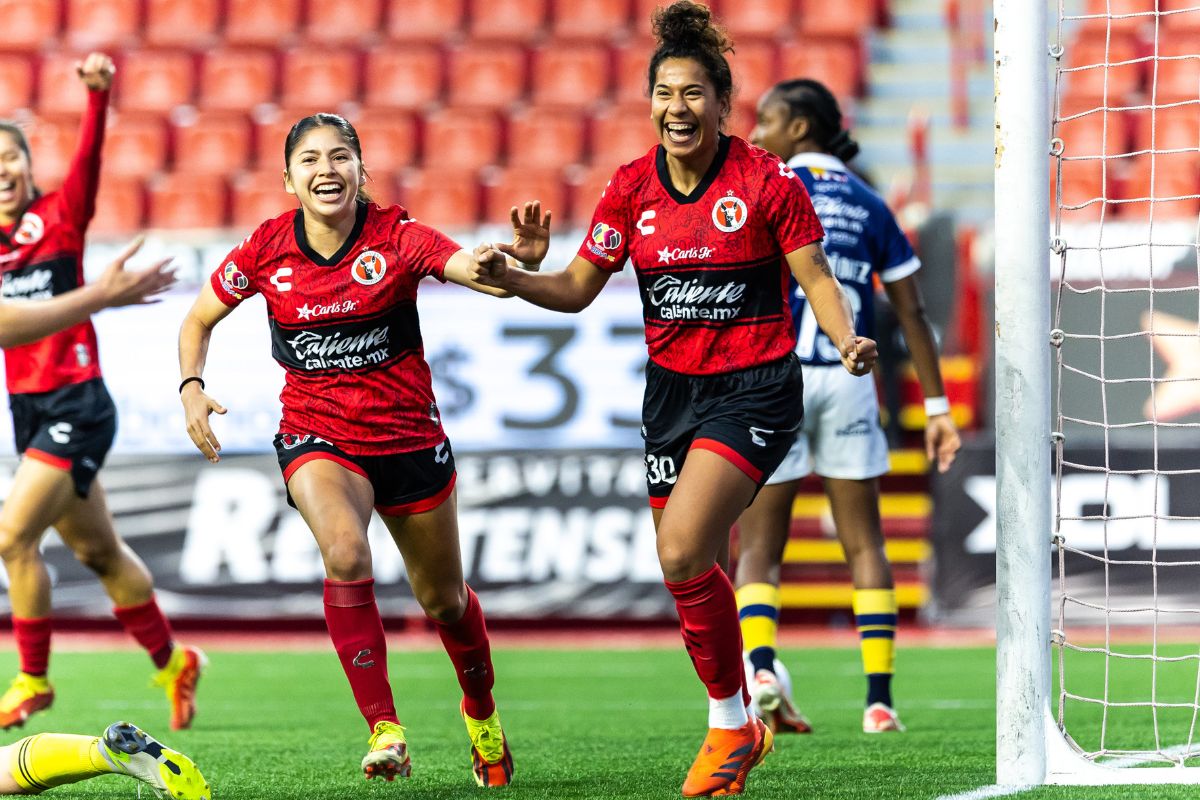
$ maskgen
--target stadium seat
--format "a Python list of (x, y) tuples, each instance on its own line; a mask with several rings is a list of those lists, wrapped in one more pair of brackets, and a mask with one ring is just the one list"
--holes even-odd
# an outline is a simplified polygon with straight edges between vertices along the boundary
[(231, 226), (239, 234), (251, 232), (262, 223), (298, 206), (296, 197), (286, 192), (281, 169), (272, 169), (238, 174), (232, 181), (232, 201)]
[(527, 42), (540, 34), (545, 26), (547, 13), (547, 0), (470, 0), (469, 23), (470, 38), (479, 41), (502, 41)]
[(454, 37), (462, 31), (465, 0), (388, 0), (386, 15), (386, 32), (388, 40), (396, 42), (422, 42), (437, 43)]
[(737, 136), (748, 141), (756, 124), (756, 112), (753, 104), (735, 102), (724, 122), (723, 131), (728, 134)]
[(26, 136), (29, 143), (36, 182), (42, 191), (49, 191), (58, 187), (67, 173), (71, 161), (74, 156), (78, 142), (80, 115), (63, 113), (59, 114), (40, 114), (25, 127)]
[(365, 188), (370, 197), (371, 201), (384, 208), (395, 205), (400, 204), (400, 198), (399, 179), (397, 173), (383, 170), (371, 170), (368, 176)]
[[(634, 0), (632, 27), (634, 35), (649, 36), (653, 33), (651, 24), (652, 14), (658, 9), (669, 5), (673, 0)], [(649, 50), (645, 56), (649, 57)]]
[(1157, 109), (1153, 114), (1149, 111), (1139, 112), (1134, 129), (1134, 149), (1139, 150), (1168, 150), (1192, 148), (1200, 148), (1200, 110), (1194, 105)]
[(531, 106), (509, 114), (507, 139), (509, 143), (507, 164), (511, 167), (526, 167), (560, 169), (570, 165), (584, 163), (585, 156), (587, 120), (577, 112), (563, 109)]
[(148, 114), (139, 113), (113, 115), (109, 122), (103, 147), (101, 164), (104, 174), (125, 177), (145, 178), (159, 172), (165, 168), (168, 158), (168, 142), (165, 124), (162, 119)]
[(524, 94), (526, 81), (526, 53), (520, 46), (509, 44), (495, 44), (482, 47), (471, 45), (450, 51), (447, 75), (448, 101), (451, 105), (495, 109), (507, 108)]
[(556, 169), (519, 168), (511, 169), (489, 170), (484, 180), (485, 196), (482, 223), (504, 226), (509, 219), (511, 206), (519, 206), (527, 201), (541, 201), (543, 212), (550, 211), (560, 219), (569, 219), (568, 195), (561, 171)]
[(608, 95), (611, 66), (608, 49), (602, 45), (578, 42), (573, 44), (550, 44), (533, 51), (530, 71), (532, 80), (531, 101), (542, 106), (558, 106), (583, 109), (604, 101)]
[(330, 2), (326, 0), (309, 0), (307, 7), (307, 20), (304, 30), (306, 39), (310, 42), (322, 44), (357, 44), (379, 35), (382, 19), (382, 0), (356, 0), (352, 2)]
[[(799, 10), (797, 19), (801, 28), (796, 35), (803, 37), (817, 36), (862, 37), (879, 23), (880, 9), (877, 0), (849, 0), (839, 3), (823, 3), (818, 0), (798, 0)], [(801, 38), (806, 43), (810, 42), (811, 38)]]
[(1063, 103), (1059, 119), (1068, 118), (1058, 124), (1054, 134), (1064, 141), (1064, 155), (1075, 156), (1130, 153), (1130, 124), (1133, 120), (1129, 112), (1111, 112), (1106, 114), (1091, 101), (1080, 103)]
[(619, 104), (642, 104), (648, 109), (649, 105), (648, 74), (649, 60), (654, 48), (652, 39), (636, 37), (613, 49), (614, 100)]
[(297, 121), (311, 112), (305, 110), (282, 109), (268, 117), (256, 118), (254, 122), (255, 136), (255, 149), (254, 164), (257, 169), (268, 171), (279, 171), (285, 169), (284, 152), (286, 136)]
[(861, 90), (862, 70), (862, 52), (854, 40), (833, 38), (806, 42), (804, 47), (781, 47), (779, 53), (779, 78), (809, 77), (822, 81), (839, 99), (857, 96)]
[[(1084, 19), (1079, 21), (1079, 28), (1087, 35), (1103, 36), (1107, 30), (1122, 34), (1139, 34), (1152, 31), (1155, 25), (1156, 0), (1087, 0), (1086, 6), (1082, 13), (1089, 16), (1099, 14), (1101, 18)], [(1103, 18), (1109, 15), (1113, 18)]]
[(219, 50), (206, 54), (201, 69), (199, 105), (205, 108), (247, 112), (260, 104), (274, 101), (276, 94), (276, 61), (273, 53), (263, 50)]
[(443, 62), (441, 53), (436, 47), (417, 44), (402, 47), (384, 46), (371, 50), (366, 57), (364, 101), (367, 107), (400, 108), (414, 110), (422, 109), (436, 102), (441, 97), (443, 80)]
[(79, 113), (86, 108), (88, 92), (78, 77), (75, 64), (82, 58), (82, 54), (62, 52), (44, 55), (38, 68), (38, 96), (37, 105), (39, 113), (48, 114)]
[(24, 55), (6, 54), (0, 56), (0, 116), (8, 116), (16, 109), (31, 108), (33, 100), (33, 91), (34, 71), (31, 59)]
[[(1200, 58), (1194, 57), (1179, 59), (1163, 59), (1160, 53), (1160, 59), (1157, 65), (1157, 76), (1149, 67), (1149, 79), (1154, 85), (1147, 88), (1147, 95), (1151, 89), (1157, 88), (1156, 99), (1159, 103), (1174, 102), (1188, 100), (1195, 101), (1200, 91)], [(1194, 45), (1192, 51), (1196, 52)]]
[(624, 38), (630, 25), (631, 9), (631, 0), (550, 0), (551, 36), (554, 40), (588, 40), (600, 42)]
[(394, 173), (415, 163), (418, 147), (418, 126), (413, 117), (406, 113), (370, 107), (353, 117), (351, 121), (359, 135), (364, 163), (373, 176), (385, 173)]
[(590, 222), (593, 214), (615, 170), (607, 167), (590, 167), (573, 171), (569, 182), (571, 198), (569, 204), (570, 211), (569, 220), (563, 220), (576, 227), (586, 227)]
[(228, 0), (225, 16), (224, 39), (228, 45), (252, 45), (272, 47), (289, 44), (297, 36), (300, 22), (301, 0)]
[[(1063, 206), (1078, 205), (1097, 198), (1115, 199), (1120, 196), (1120, 182), (1117, 177), (1116, 162), (1111, 160), (1106, 173), (1100, 160), (1062, 161), (1063, 191), (1062, 202)], [(1062, 217), (1063, 223), (1078, 223), (1098, 220), (1105, 209), (1106, 203), (1095, 202), (1078, 209), (1063, 209)], [(1057, 165), (1052, 159), (1050, 167), (1050, 214), (1053, 221), (1056, 213)], [(1111, 219), (1115, 212), (1115, 205), (1108, 203), (1105, 217)]]
[(67, 0), (65, 36), (70, 47), (86, 50), (127, 46), (139, 40), (141, 28), (140, 0)]
[(359, 69), (357, 53), (349, 50), (301, 47), (284, 53), (281, 67), (281, 103), (285, 106), (313, 106), (329, 111), (336, 111), (341, 105), (358, 97), (358, 75)]
[(137, 233), (143, 228), (145, 209), (145, 195), (143, 181), (136, 177), (125, 177), (106, 174), (101, 180), (97, 197), (95, 214), (88, 228), (89, 235), (109, 238), (128, 237)]
[(491, 113), (482, 113), (474, 108), (460, 108), (450, 107), (427, 114), (424, 119), (424, 141), (423, 165), (436, 173), (458, 169), (464, 171), (475, 170), (484, 166), (499, 163), (502, 139), (500, 124)]
[(224, 178), (217, 175), (189, 173), (169, 173), (159, 176), (148, 183), (149, 206), (147, 223), (150, 228), (187, 229), (219, 228), (226, 225), (227, 192)]
[[(778, 37), (788, 35), (791, 31), (797, 18), (797, 0), (747, 0), (726, 11), (720, 18), (739, 47), (745, 39), (752, 37)], [(845, 3), (826, 4), (844, 13), (847, 7)]]
[(1189, 32), (1194, 36), (1200, 29), (1200, 7), (1192, 0), (1159, 0), (1160, 24), (1169, 32)]
[(659, 141), (645, 103), (631, 106), (620, 106), (605, 110), (594, 118), (592, 129), (592, 156), (591, 163), (602, 171), (607, 170), (610, 175), (619, 166), (643, 155)]
[(62, 9), (59, 1), (47, 2), (47, 0), (0, 0), (0, 19), (4, 20), (4, 49), (9, 50), (39, 50), (51, 46), (58, 36), (62, 20)]
[(218, 39), (218, 24), (221, 17), (221, 0), (146, 0), (146, 21), (144, 33), (144, 43), (153, 46), (183, 47), (197, 49), (211, 47)]
[(115, 94), (118, 107), (124, 111), (137, 111), (157, 113), (167, 113), (177, 106), (191, 102), (194, 94), (195, 69), (192, 57), (187, 53), (175, 51), (137, 51), (124, 54), (115, 77)]
[(245, 169), (250, 162), (251, 148), (251, 126), (245, 115), (239, 112), (217, 111), (201, 111), (176, 118), (174, 122), (173, 153), (173, 172), (217, 172)]
[(449, 233), (472, 230), (479, 220), (480, 196), (479, 185), (470, 171), (462, 169), (439, 169), (406, 170), (401, 176), (400, 191), (400, 202), (415, 219)]
[(776, 47), (773, 42), (749, 39), (739, 41), (735, 52), (727, 54), (735, 87), (735, 101), (753, 107), (764, 92), (781, 79), (776, 64)]
[[(1154, 198), (1155, 202), (1133, 202), (1119, 205), (1119, 214), (1122, 219), (1150, 222), (1152, 212), (1154, 220), (1187, 219), (1194, 223), (1200, 211), (1200, 153), (1158, 153), (1152, 158), (1149, 154), (1130, 159), (1122, 196), (1127, 199)], [(1182, 198), (1171, 200), (1164, 200), (1160, 198)], [(1151, 179), (1153, 167), (1153, 188)]]
[(1129, 94), (1141, 86), (1144, 67), (1142, 63), (1120, 64), (1138, 58), (1138, 48), (1134, 39), (1127, 36), (1114, 36), (1109, 39), (1102, 37), (1085, 37), (1077, 40), (1067, 49), (1063, 59), (1063, 68), (1079, 70), (1064, 73), (1065, 91), (1072, 97), (1108, 98), (1108, 106), (1122, 104)]

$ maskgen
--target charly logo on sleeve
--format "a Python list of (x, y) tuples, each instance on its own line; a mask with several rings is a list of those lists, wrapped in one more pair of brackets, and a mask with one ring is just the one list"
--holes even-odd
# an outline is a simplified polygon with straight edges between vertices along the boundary
[(748, 214), (746, 203), (729, 191), (726, 196), (718, 200), (712, 211), (712, 220), (715, 226), (723, 232), (730, 233), (737, 231), (745, 224)]
[(244, 299), (244, 293), (249, 285), (248, 279), (238, 268), (235, 262), (230, 261), (223, 268), (220, 283), (225, 290), (238, 299)]
[(19, 226), (13, 237), (14, 241), (22, 245), (29, 245), (39, 241), (44, 237), (45, 226), (43, 220), (36, 213), (28, 212), (23, 215)]
[(623, 238), (621, 233), (604, 222), (598, 222), (592, 230), (590, 240), (587, 245), (590, 252), (611, 262), (615, 262), (615, 256), (607, 252), (619, 248), (622, 242)]
[(355, 281), (360, 284), (368, 286), (373, 285), (381, 281), (386, 273), (387, 267), (386, 260), (379, 252), (368, 250), (361, 253), (354, 262), (351, 268), (351, 273)]

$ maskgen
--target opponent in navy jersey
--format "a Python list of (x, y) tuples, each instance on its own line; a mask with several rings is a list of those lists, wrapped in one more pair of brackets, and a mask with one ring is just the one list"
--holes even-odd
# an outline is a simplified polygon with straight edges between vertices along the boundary
[(632, 261), (640, 286), (649, 355), (643, 417), (648, 487), (657, 534), (660, 567), (676, 602), (685, 644), (709, 698), (709, 731), (682, 787), (684, 797), (741, 793), (749, 771), (770, 749), (771, 732), (759, 719), (748, 719), (734, 592), (720, 565), (727, 553), (730, 526), (785, 453), (800, 422), (801, 379), (786, 299), (789, 272), (798, 278), (851, 373), (866, 374), (874, 360), (874, 341), (854, 335), (851, 312), (819, 244), (821, 231), (800, 181), (778, 158), (719, 131), (732, 99), (732, 77), (724, 53), (731, 45), (705, 5), (681, 0), (654, 12), (656, 46), (647, 75), (658, 145), (644, 156), (618, 169), (601, 199), (577, 255), (563, 271), (535, 274), (514, 269), (517, 263), (539, 263), (548, 249), (549, 219), (535, 202), (512, 210), (514, 242), (480, 255), (478, 278), (545, 308), (576, 312), (587, 306), (627, 259)]
[(114, 65), (107, 56), (93, 52), (75, 66), (89, 94), (77, 151), (61, 189), (43, 194), (34, 185), (29, 147), (21, 128), (0, 123), (0, 222), (1, 324), (16, 449), (23, 456), (0, 514), (0, 554), (6, 567), (20, 673), (0, 699), (0, 729), (22, 724), (30, 715), (48, 707), (55, 697), (47, 678), (50, 643), (51, 584), (39, 547), (47, 528), (53, 525), (80, 561), (97, 573), (123, 626), (150, 654), (171, 704), (172, 727), (188, 727), (194, 712), (194, 692), (203, 658), (195, 648), (174, 645), (169, 624), (156, 605), (152, 579), (144, 564), (115, 532), (103, 489), (95, 480), (116, 433), (116, 409), (101, 377), (91, 313), (117, 303), (119, 285), (140, 288), (122, 302), (138, 302), (174, 282), (163, 261), (141, 274), (123, 273), (123, 263), (138, 247), (127, 248), (96, 285), (84, 287), (82, 265), (85, 231), (94, 211), (106, 112)]
[(385, 635), (375, 599), (367, 528), (374, 507), (403, 553), (413, 593), (440, 633), (464, 693), (462, 708), (473, 747), (473, 773), (481, 785), (503, 785), (510, 779), (513, 766), (491, 692), (494, 678), (482, 609), (473, 591), (465, 584), (458, 541), (453, 453), (441, 425), (424, 356), (416, 304), (418, 282), (425, 277), (462, 284), (489, 294), (503, 293), (474, 283), (469, 274), (473, 257), (439, 232), (411, 218), (404, 208), (373, 205), (362, 189), (366, 179), (358, 135), (350, 123), (335, 114), (317, 114), (297, 121), (285, 141), (285, 188), (299, 199), (299, 208), (263, 223), (217, 267), (184, 322), (180, 335), (181, 394), (189, 435), (209, 461), (219, 462), (219, 444), (209, 425), (209, 414), (226, 410), (206, 393), (202, 377), (211, 329), (251, 294), (265, 296), (274, 357), (284, 369), (283, 416), (274, 443), (289, 498), (314, 533), (326, 567), (324, 611), (330, 635), (371, 736), (361, 767), (367, 777), (408, 777), (411, 766), (388, 679)]
[[(897, 603), (880, 524), (878, 477), (888, 471), (888, 454), (873, 382), (849, 380), (838, 366), (838, 349), (819, 331), (811, 308), (799, 286), (793, 285), (792, 306), (798, 332), (797, 353), (805, 365), (804, 422), (793, 446), (758, 497), (739, 519), (740, 553), (736, 579), (747, 661), (758, 711), (780, 731), (808, 732), (812, 728), (791, 702), (775, 654), (775, 635), (779, 609), (780, 558), (789, 534), (792, 504), (800, 479), (814, 471), (822, 476), (854, 585), (853, 606), (861, 635), (863, 666), (869, 683), (862, 725), (867, 733), (904, 730), (893, 707), (891, 688)], [(754, 142), (784, 158), (807, 187), (825, 230), (824, 245), (834, 272), (852, 300), (859, 334), (871, 336), (875, 276), (882, 282), (899, 317), (927, 400), (928, 420), (926, 434), (928, 456), (945, 472), (960, 444), (943, 392), (936, 345), (914, 275), (921, 265), (883, 200), (844, 165), (859, 149), (843, 128), (840, 108), (826, 87), (813, 80), (792, 80), (773, 87), (759, 102)]]

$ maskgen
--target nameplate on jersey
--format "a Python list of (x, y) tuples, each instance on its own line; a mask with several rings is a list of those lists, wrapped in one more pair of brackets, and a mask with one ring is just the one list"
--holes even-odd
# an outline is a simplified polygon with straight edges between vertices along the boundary
[(287, 325), (271, 319), (272, 355), (286, 370), (310, 373), (365, 372), (388, 366), (406, 355), (420, 352), (422, 345), (416, 304), (404, 302), (381, 314), (354, 318), (340, 318), (321, 325), (317, 322)]
[(77, 264), (74, 258), (67, 256), (26, 264), (17, 269), (5, 273), (0, 288), (0, 295), (5, 300), (32, 300), (49, 298), (69, 291), (77, 287)]
[(707, 325), (748, 324), (784, 314), (779, 256), (768, 260), (745, 264), (693, 264), (641, 270), (638, 275), (646, 324)]

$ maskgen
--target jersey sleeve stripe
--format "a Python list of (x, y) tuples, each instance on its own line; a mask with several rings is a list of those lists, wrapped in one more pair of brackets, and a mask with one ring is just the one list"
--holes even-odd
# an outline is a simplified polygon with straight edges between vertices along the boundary
[(880, 279), (885, 283), (896, 282), (917, 272), (921, 268), (921, 263), (918, 257), (914, 256), (898, 265), (886, 269), (880, 272)]

